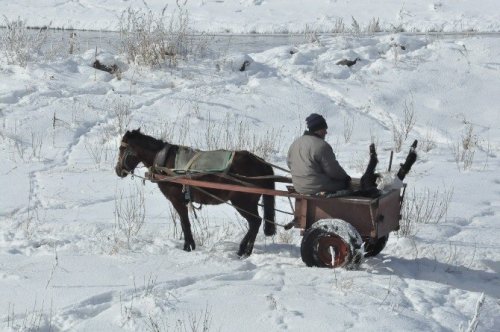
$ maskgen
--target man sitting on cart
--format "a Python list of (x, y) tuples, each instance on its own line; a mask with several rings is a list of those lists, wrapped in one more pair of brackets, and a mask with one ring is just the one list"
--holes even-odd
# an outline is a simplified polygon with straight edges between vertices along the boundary
[(287, 164), (291, 171), (293, 185), (295, 190), (299, 193), (304, 194), (329, 194), (349, 189), (351, 181), (351, 178), (340, 165), (336, 158), (332, 148), (325, 140), (328, 126), (324, 117), (315, 113), (311, 113), (306, 119), (308, 130), (299, 138), (293, 142), (289, 149), (287, 159)]

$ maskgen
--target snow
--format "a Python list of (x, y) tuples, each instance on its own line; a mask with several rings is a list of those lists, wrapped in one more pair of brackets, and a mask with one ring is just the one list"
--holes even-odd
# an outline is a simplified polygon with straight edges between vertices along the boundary
[[(254, 1), (188, 1), (187, 3), (192, 30), (216, 33), (274, 33), (330, 30), (341, 17), (349, 28), (352, 16), (364, 27), (375, 17), (386, 32), (374, 34), (309, 35), (290, 40), (278, 38), (251, 46), (249, 37), (228, 36), (211, 39), (208, 55), (179, 62), (178, 67), (154, 69), (129, 63), (111, 42), (81, 41), (74, 54), (68, 54), (68, 45), (55, 40), (54, 55), (35, 54), (26, 67), (8, 63), (0, 49), (0, 198), (0, 329), (10, 331), (184, 331), (196, 324), (195, 330), (246, 331), (305, 331), (321, 329), (336, 331), (464, 331), (477, 324), (477, 331), (498, 331), (500, 326), (500, 224), (500, 121), (499, 104), (500, 68), (499, 15), (497, 1), (319, 1), (274, 0)], [(329, 125), (327, 139), (347, 173), (359, 178), (367, 164), (369, 143), (376, 143), (380, 171), (386, 171), (394, 144), (392, 127), (404, 125), (405, 110), (414, 110), (415, 122), (394, 160), (393, 167), (403, 161), (414, 138), (419, 140), (418, 160), (405, 180), (407, 200), (424, 195), (441, 204), (446, 193), (451, 193), (448, 209), (441, 219), (430, 218), (427, 223), (416, 223), (409, 236), (393, 233), (381, 255), (365, 260), (358, 270), (307, 268), (300, 258), (300, 230), (282, 230), (272, 239), (259, 232), (252, 257), (241, 259), (235, 255), (247, 223), (229, 206), (209, 206), (190, 214), (197, 249), (184, 253), (178, 216), (154, 184), (131, 178), (119, 179), (114, 171), (122, 130), (139, 128), (152, 136), (168, 138), (170, 142), (203, 148), (254, 147), (256, 138), (269, 146), (260, 150), (272, 164), (284, 165), (288, 146), (305, 129), (304, 117), (313, 112), (324, 115)], [(111, 0), (0, 1), (3, 16), (25, 19), (28, 25), (116, 31), (120, 12), (128, 6), (143, 6), (143, 2)], [(118, 226), (115, 214), (116, 206), (135, 201), (144, 195), (145, 224), (129, 242)], [(471, 166), (455, 159), (470, 128), (475, 149)], [(90, 67), (96, 58), (108, 65), (115, 62), (121, 69), (120, 78)], [(168, 2), (168, 13), (175, 8), (174, 1), (147, 1), (149, 7), (158, 12)], [(337, 60), (361, 58), (353, 67), (337, 66)], [(277, 209), (289, 210), (289, 201), (278, 198)], [(277, 223), (288, 224), (289, 217), (278, 212)], [(393, 33), (390, 26), (402, 25), (407, 33)], [(70, 32), (53, 32), (53, 40)], [(443, 31), (451, 34), (419, 34), (430, 31)], [(239, 71), (244, 60), (250, 61), (245, 71)]]
[[(500, 31), (498, 0), (482, 0), (480, 6), (474, 0), (433, 0), (411, 1), (389, 0), (374, 3), (364, 0), (316, 0), (306, 6), (302, 0), (189, 0), (184, 7), (188, 10), (194, 30), (215, 33), (301, 33), (307, 30), (326, 32), (335, 32), (341, 22), (349, 29), (355, 20), (362, 29), (377, 19), (382, 30), (402, 29), (413, 32), (425, 32), (432, 31), (443, 32), (474, 31), (483, 32)], [(75, 0), (43, 0), (39, 1), (27, 0), (12, 1), (0, 0), (2, 13), (11, 20), (20, 17), (25, 18), (31, 26), (49, 26), (68, 29), (108, 30), (117, 30), (122, 13), (127, 7), (149, 9), (159, 14), (166, 7), (167, 16), (179, 11), (176, 0)], [(186, 1), (178, 1), (181, 5)]]

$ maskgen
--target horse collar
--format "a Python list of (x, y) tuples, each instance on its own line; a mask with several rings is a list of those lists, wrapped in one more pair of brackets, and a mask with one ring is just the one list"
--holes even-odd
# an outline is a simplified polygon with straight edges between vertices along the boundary
[(153, 166), (163, 167), (166, 166), (167, 159), (169, 151), (172, 146), (171, 144), (167, 143), (165, 143), (163, 147), (156, 155), (154, 159)]

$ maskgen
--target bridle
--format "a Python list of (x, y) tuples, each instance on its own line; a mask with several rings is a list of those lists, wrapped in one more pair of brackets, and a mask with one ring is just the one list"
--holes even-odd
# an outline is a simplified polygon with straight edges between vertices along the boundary
[(128, 143), (126, 143), (122, 141), (120, 145), (120, 146), (125, 148), (125, 150), (123, 154), (119, 159), (118, 164), (121, 169), (126, 171), (127, 172), (133, 173), (134, 169), (133, 167), (129, 167), (127, 163), (127, 159), (129, 156), (133, 156), (137, 157), (136, 153), (131, 150)]

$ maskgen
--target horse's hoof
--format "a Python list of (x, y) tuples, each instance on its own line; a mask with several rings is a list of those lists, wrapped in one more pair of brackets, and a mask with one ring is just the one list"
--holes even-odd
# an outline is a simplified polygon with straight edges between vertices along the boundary
[(250, 255), (248, 253), (244, 252), (237, 251), (239, 252), (237, 254), (239, 258), (243, 260), (244, 259), (248, 258)]
[(275, 228), (273, 229), (264, 229), (264, 234), (267, 236), (274, 236), (276, 234), (276, 230)]
[(185, 246), (184, 247), (183, 250), (188, 252), (192, 252), (190, 251), (195, 250), (195, 244), (193, 243), (187, 243), (183, 245)]
[(249, 257), (251, 255), (251, 251), (249, 254), (248, 250), (242, 250), (240, 249), (237, 253), (237, 255), (241, 258), (239, 259), (243, 259)]
[(239, 250), (238, 252), (238, 256), (243, 259), (243, 258), (247, 258), (248, 257), (252, 254), (253, 250), (253, 246), (252, 248), (247, 248), (244, 250)]

